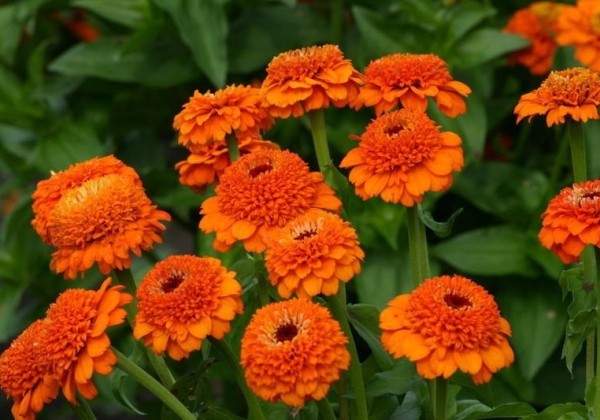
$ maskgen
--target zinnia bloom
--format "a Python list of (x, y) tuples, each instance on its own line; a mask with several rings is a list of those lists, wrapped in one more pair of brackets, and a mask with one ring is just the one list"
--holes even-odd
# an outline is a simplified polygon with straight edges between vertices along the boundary
[(555, 124), (564, 123), (567, 115), (575, 121), (585, 122), (589, 119), (599, 119), (597, 108), (600, 103), (600, 76), (596, 73), (584, 68), (573, 68), (560, 71), (554, 71), (544, 80), (539, 88), (531, 92), (522, 95), (514, 111), (517, 116), (517, 123), (527, 116), (529, 121), (535, 115), (546, 115), (546, 122), (549, 127)]
[(538, 237), (543, 246), (549, 249), (565, 263), (577, 262), (579, 257), (586, 245), (592, 245), (600, 248), (600, 180), (577, 182), (571, 187), (564, 188), (550, 201), (546, 210), (542, 215), (542, 227)]
[(334, 45), (324, 45), (299, 49), (282, 53), (272, 59), (267, 68), (267, 75), (262, 85), (264, 93), (264, 105), (272, 116), (279, 118), (298, 117), (309, 111), (327, 108), (332, 104), (337, 107), (344, 107), (356, 98), (362, 79), (361, 75), (343, 55), (339, 48)]
[(324, 181), (323, 175), (318, 172), (309, 172), (308, 166), (297, 154), (287, 151), (264, 149), (242, 156), (225, 170), (215, 190), (216, 195), (204, 201), (201, 208), (202, 217), (199, 226), (204, 233), (217, 232), (213, 245), (216, 250), (224, 252), (231, 248), (236, 241), (243, 241), (244, 248), (249, 252), (263, 252), (266, 247), (263, 236), (268, 235), (273, 229), (284, 226), (287, 222), (304, 213), (311, 208), (318, 208), (336, 211), (341, 207), (341, 201), (336, 197), (334, 192)]
[(556, 40), (559, 45), (571, 45), (575, 47), (575, 58), (580, 62), (595, 71), (600, 71), (600, 3), (596, 0), (578, 0), (576, 6), (565, 6), (562, 10), (557, 22), (558, 28)]
[(243, 310), (241, 295), (242, 289), (235, 277), (235, 273), (222, 266), (220, 260), (210, 257), (200, 257), (189, 255), (173, 255), (155, 265), (143, 279), (137, 291), (138, 309), (134, 323), (134, 338), (143, 340), (145, 345), (150, 347), (153, 352), (160, 355), (166, 351), (173, 359), (178, 360), (189, 356), (190, 352), (200, 349), (203, 339), (210, 335), (220, 340), (230, 329), (230, 321)]
[(343, 334), (339, 325), (331, 316), (327, 309), (306, 299), (294, 299), (269, 304), (259, 309), (253, 316), (243, 336), (241, 346), (241, 363), (245, 372), (245, 377), (250, 389), (260, 397), (271, 402), (282, 401), (289, 406), (300, 407), (309, 399), (320, 400), (327, 395), (330, 385), (339, 379), (342, 371), (348, 368), (350, 361), (350, 355), (346, 346), (348, 340)]
[(33, 196), (34, 201), (33, 206), (35, 217), (33, 224), (44, 240), (57, 248), (52, 257), (51, 268), (67, 278), (75, 278), (78, 273), (87, 271), (96, 262), (102, 273), (106, 274), (114, 268), (121, 269), (128, 268), (131, 263), (130, 251), (139, 256), (142, 250), (152, 249), (153, 244), (162, 242), (160, 234), (165, 228), (160, 220), (170, 220), (170, 216), (165, 212), (157, 210), (146, 195), (139, 179), (133, 170), (127, 167), (113, 157), (88, 160), (89, 161), (71, 166), (67, 170), (54, 174), (48, 179), (40, 182)]
[(231, 85), (213, 93), (209, 92), (202, 94), (196, 90), (187, 103), (183, 105), (183, 110), (174, 117), (173, 127), (179, 132), (179, 144), (188, 147), (205, 145), (215, 141), (224, 141), (227, 135), (234, 133), (238, 137), (249, 132), (257, 132), (262, 129), (267, 129), (273, 124), (271, 119), (261, 105), (261, 90), (248, 86)]
[(337, 293), (340, 281), (347, 282), (360, 272), (364, 253), (359, 245), (357, 234), (350, 224), (335, 214), (316, 209), (311, 210), (291, 221), (283, 228), (275, 231), (267, 241), (267, 248), (265, 256), (265, 262), (271, 284), (277, 287), (279, 295), (284, 298), (289, 298), (293, 292), (299, 297), (309, 298), (318, 294), (333, 295)]
[(514, 354), (507, 340), (511, 333), (510, 325), (501, 315), (493, 298), (485, 289), (461, 275), (436, 277), (426, 280), (410, 294), (405, 294), (395, 297), (380, 314), (380, 326), (383, 332), (381, 338), (384, 348), (396, 358), (406, 357), (416, 363), (417, 371), (422, 377), (429, 379), (440, 377), (449, 378), (457, 369), (469, 374), (476, 384), (488, 382), (493, 374), (502, 368), (509, 366), (514, 361)]
[(434, 98), (441, 111), (450, 117), (455, 117), (466, 112), (466, 105), (463, 98), (471, 94), (471, 89), (463, 83), (453, 79), (448, 70), (447, 65), (440, 57), (432, 54), (411, 54), (397, 53), (382, 57), (371, 62), (365, 69), (365, 83), (361, 88), (359, 95), (353, 105), (357, 109), (367, 106), (374, 106), (376, 116), (391, 110), (400, 103), (403, 107), (426, 111), (429, 96)]
[(348, 152), (340, 164), (341, 168), (352, 168), (349, 175), (349, 181), (355, 186), (356, 194), (364, 199), (379, 196), (386, 202), (399, 203), (409, 207), (421, 201), (426, 191), (443, 191), (449, 188), (453, 181), (452, 173), (461, 170), (463, 166), (463, 153), (459, 136), (451, 132), (441, 132), (438, 126), (423, 112), (407, 108), (384, 114), (371, 122), (359, 139), (359, 145)]

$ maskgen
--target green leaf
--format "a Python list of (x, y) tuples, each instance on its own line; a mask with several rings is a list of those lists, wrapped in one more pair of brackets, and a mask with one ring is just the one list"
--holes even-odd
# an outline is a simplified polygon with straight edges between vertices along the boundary
[[(135, 406), (135, 405), (130, 399), (138, 383), (130, 379), (129, 375), (121, 370), (116, 370), (111, 376), (110, 387), (112, 394), (121, 405), (128, 410), (139, 415), (146, 415), (146, 413)], [(144, 359), (144, 348), (137, 344), (134, 348), (133, 352), (129, 358), (133, 361), (138, 364)]]
[(417, 393), (413, 392), (408, 392), (405, 396), (403, 400), (401, 405), (394, 411), (390, 417), (390, 420), (417, 420), (421, 419), (422, 410), (420, 402)]
[(570, 318), (566, 326), (565, 339), (562, 352), (562, 356), (565, 360), (567, 368), (572, 374), (573, 364), (574, 360), (581, 351), (583, 344), (590, 334), (595, 331), (597, 324), (597, 310), (595, 309), (584, 310), (580, 311)]
[(454, 222), (458, 216), (463, 212), (463, 208), (458, 209), (450, 216), (446, 222), (438, 222), (433, 219), (433, 217), (429, 211), (423, 211), (422, 207), (419, 203), (418, 208), (419, 216), (423, 223), (437, 235), (438, 237), (443, 238), (447, 237), (451, 234)]
[(196, 64), (217, 88), (221, 88), (225, 86), (228, 65), (227, 60), (227, 48), (226, 39), (228, 31), (228, 25), (223, 3), (218, 0), (152, 0), (156, 5), (169, 13), (177, 27), (181, 38), (191, 51)]
[(583, 420), (588, 418), (588, 410), (583, 404), (568, 402), (570, 403), (555, 404), (548, 407), (538, 414), (531, 415), (523, 418), (523, 420), (579, 420), (579, 419)]
[(15, 55), (22, 37), (23, 30), (27, 22), (35, 13), (38, 7), (47, 0), (38, 1), (14, 2), (0, 6), (0, 26), (2, 29), (2, 37), (0, 37), (0, 61), (10, 64), (14, 64)]
[(585, 281), (583, 274), (583, 267), (580, 265), (562, 271), (559, 277), (559, 283), (562, 289), (563, 300), (570, 294), (572, 299), (567, 309), (569, 315), (574, 316), (581, 311), (588, 310), (596, 308), (596, 292), (594, 284), (590, 284)]
[(376, 56), (382, 56), (396, 52), (407, 51), (408, 49), (400, 43), (398, 39), (390, 34), (386, 33), (385, 29), (391, 27), (385, 20), (383, 15), (369, 9), (358, 6), (352, 6), (352, 13), (360, 32), (366, 43), (373, 51)]
[[(15, 286), (6, 284), (3, 284), (2, 288), (0, 291), (0, 342), (4, 342), (13, 336), (19, 333), (18, 327), (15, 321), (19, 314), (19, 306), (21, 302), (21, 299), (26, 288), (26, 285)], [(0, 268), (3, 264), (0, 260)], [(0, 276), (3, 277), (1, 271), (0, 272)]]
[(472, 29), (482, 22), (486, 19), (493, 16), (497, 13), (494, 8), (486, 4), (476, 1), (462, 1), (453, 5), (453, 7), (448, 8), (450, 25), (448, 30), (451, 38), (455, 43)]
[(450, 66), (463, 69), (470, 69), (500, 57), (511, 52), (527, 47), (530, 43), (527, 39), (517, 35), (504, 33), (501, 30), (489, 28), (483, 28), (474, 31), (465, 37), (457, 44), (453, 55), (448, 58)]
[[(194, 369), (179, 377), (171, 389), (171, 393), (179, 400), (192, 412), (196, 412), (204, 409), (203, 405), (207, 404), (211, 397), (210, 382), (207, 376), (207, 370), (215, 363), (216, 359), (210, 358), (194, 364)], [(175, 416), (168, 407), (163, 406), (162, 417), (173, 417)]]
[(72, 2), (72, 6), (77, 6), (90, 11), (110, 21), (118, 23), (127, 27), (133, 28), (139, 26), (148, 12), (148, 4), (147, 0), (76, 0)]
[(355, 304), (347, 306), (347, 311), (350, 323), (367, 344), (372, 352), (376, 362), (382, 370), (386, 370), (392, 368), (393, 364), (391, 356), (383, 349), (380, 338), (381, 334), (379, 327), (379, 311), (373, 306), (365, 304)]
[(462, 400), (457, 402), (458, 408), (458, 413), (454, 418), (454, 420), (473, 420), (497, 418), (504, 419), (517, 418), (521, 418), (525, 416), (531, 415), (536, 413), (535, 409), (528, 404), (520, 402), (508, 403), (492, 408), (485, 405), (476, 400)]
[(414, 364), (405, 358), (395, 361), (392, 369), (376, 373), (367, 380), (365, 384), (365, 390), (369, 398), (389, 394), (402, 395), (411, 390), (420, 382), (424, 381), (416, 372)]

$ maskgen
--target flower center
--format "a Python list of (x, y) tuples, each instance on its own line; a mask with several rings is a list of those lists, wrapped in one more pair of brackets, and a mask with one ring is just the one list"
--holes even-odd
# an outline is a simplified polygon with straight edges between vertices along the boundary
[(267, 162), (268, 163), (265, 163), (249, 169), (248, 173), (251, 178), (255, 178), (259, 176), (261, 174), (270, 172), (273, 168), (271, 164)]
[(444, 296), (444, 301), (450, 308), (455, 309), (461, 309), (465, 307), (471, 307), (472, 305), (471, 301), (463, 296), (458, 295), (450, 293)]
[(185, 280), (185, 275), (181, 272), (173, 272), (165, 279), (160, 283), (161, 290), (165, 293), (169, 293), (173, 291), (178, 288), (181, 283)]
[(393, 126), (384, 128), (384, 132), (387, 136), (392, 137), (396, 136), (397, 135), (404, 130), (404, 126), (400, 125), (395, 125)]
[(292, 323), (285, 323), (287, 324), (280, 325), (277, 329), (275, 333), (275, 337), (278, 342), (291, 341), (298, 333), (298, 329), (296, 325)]

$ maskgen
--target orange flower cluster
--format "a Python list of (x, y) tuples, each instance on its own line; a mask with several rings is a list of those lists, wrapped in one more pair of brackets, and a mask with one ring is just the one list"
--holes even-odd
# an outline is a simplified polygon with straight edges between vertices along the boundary
[(106, 332), (107, 327), (123, 324), (127, 312), (122, 307), (132, 301), (132, 296), (122, 292), (123, 286), (110, 287), (111, 279), (106, 279), (97, 291), (70, 289), (62, 293), (50, 307), (45, 318), (35, 322), (18, 337), (0, 357), (0, 387), (14, 402), (12, 412), (16, 419), (33, 419), (45, 404), (56, 398), (60, 386), (66, 399), (73, 404), (77, 404), (76, 392), (88, 399), (94, 398), (98, 391), (92, 381), (93, 373), (106, 375), (112, 372), (116, 357), (110, 347), (110, 340)]
[(596, 0), (578, 0), (575, 6), (564, 6), (558, 19), (557, 24), (557, 35), (556, 40), (559, 45), (571, 45), (575, 47), (575, 58), (580, 62), (595, 71), (600, 71), (600, 3)]
[(571, 68), (565, 70), (551, 72), (538, 89), (522, 95), (514, 111), (517, 116), (517, 123), (527, 116), (530, 120), (535, 115), (546, 115), (546, 122), (549, 127), (555, 124), (564, 123), (567, 116), (576, 121), (585, 121), (599, 118), (597, 108), (600, 104), (600, 74), (584, 68)]
[(458, 370), (470, 374), (476, 384), (488, 382), (493, 374), (500, 369), (509, 366), (514, 360), (514, 354), (506, 338), (512, 333), (508, 322), (502, 317), (492, 296), (480, 286), (468, 279), (457, 275), (436, 277), (426, 280), (410, 294), (405, 294), (395, 297), (380, 314), (380, 326), (383, 332), (381, 338), (384, 348), (396, 358), (406, 357), (416, 363), (418, 374), (429, 379), (440, 377), (448, 378)]
[(549, 249), (565, 263), (577, 262), (579, 257), (586, 245), (592, 245), (600, 248), (600, 180), (577, 182), (571, 187), (564, 188), (550, 201), (546, 210), (542, 215), (542, 227), (538, 236), (543, 246)]
[(179, 360), (188, 356), (191, 352), (200, 349), (203, 339), (210, 335), (220, 340), (230, 329), (230, 321), (244, 309), (241, 299), (242, 288), (235, 278), (235, 273), (224, 268), (218, 259), (207, 257), (200, 257), (188, 255), (173, 255), (155, 265), (143, 279), (137, 291), (138, 309), (134, 322), (134, 338), (143, 340), (145, 345), (151, 347), (153, 352), (160, 355), (166, 351), (172, 359)]
[(294, 299), (270, 304), (263, 307), (254, 314), (243, 336), (241, 346), (241, 363), (244, 369), (246, 381), (253, 392), (263, 399), (272, 402), (282, 401), (289, 406), (301, 407), (309, 400), (321, 400), (327, 395), (330, 385), (339, 379), (342, 371), (348, 368), (350, 361), (350, 355), (346, 347), (348, 341), (342, 332), (338, 322), (333, 319), (327, 309), (306, 299)]
[(435, 122), (421, 111), (404, 108), (397, 111), (384, 114), (371, 122), (359, 139), (359, 145), (348, 152), (340, 164), (341, 168), (352, 168), (349, 175), (349, 180), (355, 187), (357, 195), (364, 199), (379, 196), (386, 202), (399, 203), (409, 207), (421, 202), (425, 191), (444, 191), (450, 187), (453, 180), (452, 173), (461, 170), (463, 166), (463, 155), (460, 138), (452, 132), (441, 132)]
[(441, 58), (432, 54), (408, 54), (398, 53), (382, 57), (373, 61), (366, 67), (364, 77), (366, 82), (361, 88), (359, 95), (352, 105), (357, 109), (367, 106), (374, 106), (376, 115), (380, 115), (391, 110), (399, 104), (406, 108), (416, 109), (424, 112), (427, 107), (428, 97), (434, 98), (437, 105), (443, 113), (453, 118), (466, 112), (466, 105), (463, 98), (471, 94), (471, 89), (463, 83), (453, 79), (448, 70), (447, 65)]
[(75, 278), (78, 273), (83, 273), (97, 263), (102, 273), (106, 274), (111, 270), (128, 268), (131, 263), (130, 251), (139, 256), (143, 250), (151, 249), (154, 243), (162, 242), (160, 234), (165, 228), (160, 220), (170, 220), (170, 215), (157, 209), (146, 196), (139, 177), (134, 171), (112, 156), (97, 158), (73, 165), (64, 171), (52, 175), (49, 179), (40, 181), (33, 195), (33, 209), (35, 217), (32, 224), (43, 240), (57, 248), (52, 257), (51, 268), (69, 279)]

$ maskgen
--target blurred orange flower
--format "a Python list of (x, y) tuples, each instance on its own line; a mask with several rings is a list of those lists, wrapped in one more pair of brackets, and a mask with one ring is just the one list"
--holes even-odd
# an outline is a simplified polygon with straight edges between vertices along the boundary
[(276, 287), (281, 298), (289, 298), (293, 292), (299, 297), (309, 298), (318, 294), (333, 295), (337, 293), (340, 281), (347, 282), (360, 272), (364, 253), (359, 245), (357, 234), (349, 223), (341, 219), (338, 215), (320, 210), (314, 209), (290, 221), (284, 228), (276, 230), (267, 240), (267, 248), (265, 256), (265, 262), (270, 282)]
[(542, 215), (542, 227), (538, 236), (543, 246), (549, 249), (566, 264), (576, 262), (586, 245), (592, 245), (600, 248), (600, 180), (577, 182), (571, 187), (564, 188), (550, 201), (546, 210)]
[(578, 0), (575, 6), (565, 6), (562, 10), (557, 22), (557, 35), (556, 40), (559, 45), (571, 45), (575, 47), (575, 58), (580, 62), (595, 71), (600, 71), (600, 3), (596, 0)]
[(264, 149), (241, 157), (225, 169), (215, 190), (216, 195), (204, 201), (201, 208), (202, 217), (199, 226), (204, 233), (217, 232), (213, 245), (217, 251), (224, 252), (231, 248), (236, 241), (242, 241), (245, 249), (249, 252), (263, 252), (266, 247), (263, 237), (268, 235), (273, 229), (284, 226), (287, 222), (304, 213), (311, 208), (318, 208), (337, 211), (341, 208), (341, 202), (335, 195), (334, 191), (324, 181), (324, 176), (318, 172), (309, 172), (309, 167), (297, 154), (287, 151)]
[(321, 400), (327, 395), (330, 385), (339, 379), (342, 371), (348, 368), (350, 361), (350, 355), (346, 347), (347, 339), (343, 334), (339, 325), (331, 316), (327, 309), (308, 300), (300, 299), (294, 299), (265, 305), (255, 313), (245, 331), (241, 344), (241, 363), (244, 369), (246, 380), (250, 389), (260, 397), (271, 402), (282, 401), (289, 406), (301, 407), (309, 400)]
[(381, 338), (384, 348), (396, 358), (406, 357), (416, 363), (418, 374), (427, 379), (439, 377), (449, 378), (457, 369), (469, 374), (476, 384), (488, 382), (493, 374), (502, 368), (509, 366), (514, 360), (514, 354), (507, 340), (511, 333), (510, 325), (501, 315), (493, 297), (483, 288), (467, 278), (456, 276), (440, 276), (426, 280), (410, 294), (399, 295), (390, 302), (380, 315), (380, 326), (383, 332)]
[(466, 105), (463, 98), (471, 94), (471, 89), (463, 83), (453, 79), (448, 70), (447, 65), (440, 57), (432, 54), (412, 54), (396, 53), (379, 58), (369, 63), (365, 70), (365, 83), (361, 88), (357, 100), (351, 105), (358, 109), (367, 106), (375, 106), (375, 112), (378, 116), (396, 107), (400, 103), (403, 107), (426, 111), (429, 96), (434, 98), (441, 111), (450, 117), (455, 117), (466, 112)]
[(235, 273), (226, 269), (219, 260), (211, 257), (200, 257), (189, 255), (172, 255), (155, 265), (143, 279), (137, 291), (138, 303), (133, 332), (136, 339), (143, 339), (145, 345), (150, 347), (153, 352), (160, 355), (166, 351), (172, 359), (179, 360), (188, 356), (191, 352), (200, 349), (203, 339), (210, 335), (220, 340), (230, 329), (230, 321), (244, 309), (241, 299), (242, 288), (235, 278)]
[(556, 124), (565, 122), (565, 117), (569, 116), (575, 121), (585, 122), (589, 119), (599, 119), (597, 108), (600, 104), (600, 77), (597, 73), (584, 68), (572, 68), (564, 70), (551, 72), (538, 89), (522, 95), (513, 112), (517, 115), (517, 123), (527, 116), (529, 121), (535, 115), (546, 115), (546, 122), (548, 127)]
[(378, 195), (386, 202), (400, 203), (409, 207), (421, 201), (426, 191), (443, 191), (451, 187), (453, 179), (452, 173), (461, 170), (463, 166), (463, 153), (459, 136), (451, 132), (441, 132), (436, 123), (421, 111), (406, 108), (384, 114), (370, 123), (361, 137), (356, 137), (359, 146), (349, 151), (340, 164), (341, 168), (350, 168), (349, 180), (355, 186), (356, 194), (365, 200)]
[(272, 116), (278, 118), (298, 117), (309, 111), (327, 108), (332, 104), (337, 107), (347, 106), (357, 96), (362, 79), (361, 75), (343, 55), (338, 46), (334, 45), (323, 45), (310, 47), (284, 52), (273, 58), (266, 68), (267, 75), (261, 86), (264, 92), (264, 105)]

